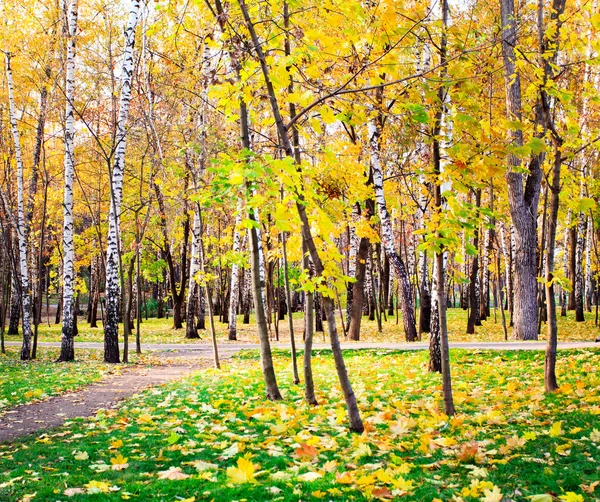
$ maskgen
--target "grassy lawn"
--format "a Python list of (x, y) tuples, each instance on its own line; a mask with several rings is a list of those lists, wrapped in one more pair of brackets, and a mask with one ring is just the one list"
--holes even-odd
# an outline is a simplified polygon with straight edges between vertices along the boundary
[(427, 353), (366, 351), (347, 352), (347, 362), (367, 431), (362, 435), (350, 434), (332, 360), (326, 353), (317, 353), (314, 362), (318, 408), (305, 405), (302, 387), (291, 384), (289, 353), (277, 352), (276, 367), (284, 400), (277, 403), (266, 402), (256, 353), (244, 353), (227, 363), (224, 371), (204, 370), (180, 382), (149, 390), (130, 399), (120, 410), (103, 413), (92, 419), (73, 421), (63, 428), (9, 445), (0, 445), (0, 500), (150, 500), (154, 501), (247, 500), (367, 500), (403, 497), (407, 500), (525, 500), (528, 496), (548, 494), (537, 501), (565, 500), (571, 502), (600, 499), (600, 488), (593, 483), (600, 478), (600, 351), (592, 350), (560, 352), (558, 364), (561, 391), (548, 397), (543, 392), (543, 352), (452, 351), (455, 397), (458, 414), (450, 419), (441, 411), (440, 376), (426, 373)]
[(42, 400), (63, 393), (75, 390), (89, 384), (100, 380), (105, 374), (120, 374), (125, 368), (137, 365), (164, 364), (170, 361), (166, 358), (159, 358), (150, 354), (143, 354), (139, 357), (131, 353), (129, 365), (111, 365), (103, 363), (103, 352), (98, 350), (76, 350), (76, 360), (71, 363), (54, 363), (59, 355), (59, 348), (38, 347), (38, 359), (25, 362), (19, 360), (19, 347), (8, 347), (6, 354), (0, 356), (0, 417), (8, 409), (17, 405)]
[[(493, 311), (490, 318), (483, 322), (482, 326), (476, 328), (476, 333), (472, 335), (465, 334), (467, 322), (467, 311), (456, 309), (448, 309), (448, 328), (450, 341), (503, 341), (504, 337), (500, 312), (496, 311), (496, 320)], [(190, 340), (185, 338), (185, 330), (172, 330), (172, 319), (161, 319), (151, 318), (141, 323), (141, 335), (142, 343), (209, 343), (209, 331), (200, 332), (202, 340)], [(558, 317), (559, 339), (563, 341), (594, 341), (600, 332), (595, 325), (595, 316), (591, 313), (586, 313), (586, 321), (582, 323), (575, 322), (574, 312), (568, 312), (568, 317)], [(363, 317), (361, 333), (362, 342), (405, 342), (401, 316), (397, 325), (395, 317), (382, 322), (382, 333), (378, 333), (376, 321), (369, 321), (367, 317)], [(100, 323), (98, 328), (89, 328), (85, 321), (79, 320), (79, 334), (75, 340), (82, 342), (103, 342), (103, 331)], [(254, 318), (251, 318), (251, 324), (243, 325), (241, 316), (237, 316), (238, 342), (258, 343)], [(59, 342), (61, 335), (61, 325), (43, 324), (40, 328), (39, 340)], [(219, 341), (226, 343), (228, 334), (227, 324), (215, 322)], [(287, 319), (279, 323), (280, 339), (283, 343), (289, 340), (289, 333)], [(294, 313), (294, 327), (296, 335), (303, 332), (303, 320), (302, 313)], [(543, 324), (539, 340), (546, 340), (546, 325)], [(322, 333), (316, 333), (316, 341), (327, 341)], [(20, 337), (7, 337), (7, 340), (20, 340)], [(272, 324), (272, 338), (275, 339), (275, 328)], [(508, 326), (508, 336), (511, 337), (511, 328)], [(338, 328), (341, 328), (338, 316)]]
[(25, 403), (44, 399), (51, 396), (76, 389), (90, 383), (100, 380), (103, 375), (110, 372), (120, 372), (121, 368), (104, 364), (98, 351), (77, 351), (77, 361), (69, 364), (58, 364), (54, 362), (60, 354), (58, 350), (38, 349), (39, 359), (32, 361), (23, 362), (19, 360), (19, 349), (15, 347), (8, 347), (6, 355), (0, 355), (0, 416), (7, 408)]

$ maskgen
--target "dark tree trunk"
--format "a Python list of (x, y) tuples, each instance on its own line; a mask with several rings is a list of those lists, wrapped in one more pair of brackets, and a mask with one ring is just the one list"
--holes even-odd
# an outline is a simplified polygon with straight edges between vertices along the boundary
[(321, 297), (319, 293), (315, 293), (314, 296), (315, 323), (315, 332), (324, 332), (323, 325), (322, 311), (321, 302)]
[(353, 289), (352, 298), (353, 302), (351, 312), (352, 312), (348, 332), (348, 339), (358, 341), (360, 337), (361, 324), (363, 313), (364, 291), (366, 271), (366, 265), (370, 244), (369, 239), (365, 237), (360, 239), (356, 260), (356, 280), (353, 285)]
[(15, 277), (13, 274), (13, 278), (10, 291), (10, 304), (9, 323), (7, 333), (7, 335), (19, 335), (19, 329), (20, 313), (21, 309), (20, 304), (20, 297), (18, 291), (18, 287), (16, 283)]
[(194, 284), (193, 290), (189, 298), (190, 303), (187, 307), (186, 316), (186, 333), (185, 337), (189, 339), (195, 339), (200, 338), (198, 332), (198, 328), (195, 322), (196, 311), (198, 307), (198, 292), (199, 288), (198, 284)]
[(198, 315), (196, 327), (199, 330), (206, 330), (206, 324), (205, 319), (206, 311), (205, 288), (197, 286), (197, 303)]

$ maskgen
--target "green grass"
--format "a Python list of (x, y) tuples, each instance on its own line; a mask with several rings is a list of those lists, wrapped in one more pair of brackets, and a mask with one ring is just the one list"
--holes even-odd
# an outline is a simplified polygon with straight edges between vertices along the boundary
[[(476, 328), (476, 334), (466, 335), (467, 311), (458, 308), (448, 309), (448, 328), (450, 340), (455, 342), (468, 341), (503, 341), (504, 337), (500, 312), (496, 311), (495, 319), (493, 309), (489, 319)], [(142, 344), (149, 343), (209, 343), (209, 331), (199, 332), (203, 340), (185, 339), (185, 329), (179, 330), (172, 329), (172, 319), (161, 319), (151, 318), (141, 323), (141, 336)], [(558, 317), (559, 341), (594, 341), (600, 332), (595, 323), (595, 315), (586, 311), (586, 321), (582, 323), (575, 322), (574, 312), (568, 312), (567, 317)], [(361, 328), (361, 341), (372, 342), (395, 342), (400, 343), (405, 341), (401, 317), (397, 325), (395, 316), (383, 322), (383, 332), (378, 334), (376, 322), (363, 317)], [(79, 342), (102, 342), (104, 337), (100, 321), (98, 328), (91, 328), (80, 318), (79, 325), (79, 334), (75, 340)], [(251, 324), (243, 325), (241, 316), (237, 317), (238, 338), (240, 342), (258, 343), (254, 317), (251, 318)], [(39, 340), (45, 342), (59, 342), (61, 337), (61, 324), (41, 324), (39, 330)], [(216, 320), (215, 324), (219, 342), (227, 343), (228, 332), (227, 325)], [(287, 319), (279, 322), (280, 339), (283, 343), (289, 340), (289, 333)], [(302, 313), (294, 313), (294, 327), (296, 335), (303, 332)], [(546, 325), (543, 323), (539, 340), (546, 340)], [(322, 333), (316, 333), (316, 341), (320, 342), (324, 340)], [(336, 311), (336, 319), (341, 335), (342, 331), (339, 321), (339, 315)], [(271, 329), (272, 338), (275, 339), (275, 327), (273, 323)], [(7, 337), (7, 341), (20, 340), (20, 337)], [(509, 340), (513, 334), (508, 326)], [(134, 343), (135, 337), (131, 337), (131, 343)]]
[[(369, 500), (388, 492), (408, 500), (479, 500), (496, 487), (509, 500), (525, 500), (526, 496), (549, 493), (554, 497), (569, 495), (577, 500), (598, 500), (600, 490), (588, 487), (600, 477), (600, 426), (600, 352), (595, 350), (561, 351), (558, 362), (561, 391), (548, 397), (543, 392), (543, 352), (452, 351), (457, 416), (449, 418), (442, 413), (439, 376), (426, 373), (426, 352), (347, 351), (346, 359), (367, 432), (362, 435), (348, 434), (342, 394), (338, 388), (332, 358), (325, 352), (315, 353), (314, 364), (319, 407), (309, 407), (303, 401), (303, 387), (291, 385), (289, 354), (277, 351), (276, 368), (285, 401), (274, 403), (266, 401), (256, 353), (243, 353), (220, 371), (206, 370), (179, 382), (153, 389), (133, 397), (118, 411), (106, 412), (92, 419), (74, 421), (53, 432), (0, 447), (0, 500), (15, 501), (35, 492), (34, 500), (119, 500), (170, 501), (182, 500)], [(243, 457), (256, 465), (255, 483), (234, 484), (227, 472)], [(169, 468), (180, 469), (188, 478), (180, 480), (160, 479)], [(63, 495), (67, 487), (107, 493)], [(122, 463), (126, 457), (127, 467), (114, 471), (110, 465)], [(312, 483), (302, 475), (315, 471)], [(211, 469), (200, 461), (216, 465)]]
[(21, 404), (38, 400), (65, 392), (74, 390), (88, 384), (100, 380), (104, 374), (109, 372), (120, 371), (119, 367), (110, 366), (99, 361), (97, 351), (78, 351), (76, 362), (65, 364), (54, 363), (58, 356), (58, 350), (38, 349), (39, 359), (32, 361), (23, 362), (19, 360), (19, 350), (15, 347), (8, 347), (6, 355), (0, 355), (0, 415), (8, 408)]

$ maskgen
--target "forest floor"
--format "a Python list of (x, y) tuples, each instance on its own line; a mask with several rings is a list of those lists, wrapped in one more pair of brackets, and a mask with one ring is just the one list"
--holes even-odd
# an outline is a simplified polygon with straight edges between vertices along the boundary
[[(225, 341), (225, 325), (218, 325), (220, 357), (229, 358), (220, 371), (209, 368), (212, 351), (207, 338), (182, 345), (183, 332), (168, 329), (168, 320), (144, 322), (142, 330), (152, 326), (157, 336), (143, 336), (142, 355), (131, 354), (128, 365), (106, 365), (102, 361), (102, 330), (95, 329), (91, 338), (81, 322), (74, 364), (55, 364), (59, 346), (51, 332), (41, 334), (38, 361), (18, 362), (18, 348), (10, 346), (0, 359), (0, 439), (0, 461), (0, 501), (128, 500), (174, 501), (227, 500), (380, 500), (402, 497), (408, 500), (511, 501), (539, 495), (538, 502), (600, 500), (600, 433), (596, 422), (600, 412), (600, 344), (593, 343), (598, 331), (592, 320), (577, 324), (569, 318), (559, 321), (560, 350), (557, 363), (560, 391), (552, 396), (543, 394), (544, 342), (503, 341), (502, 326), (486, 320), (475, 338), (452, 337), (451, 359), (457, 416), (450, 418), (443, 413), (439, 375), (427, 373), (427, 342), (403, 343), (401, 324), (384, 323), (384, 335), (378, 334), (376, 324), (365, 319), (363, 341), (344, 344), (347, 364), (367, 432), (359, 436), (348, 433), (342, 392), (337, 387), (334, 366), (326, 341), (318, 334), (313, 363), (319, 407), (305, 405), (302, 386), (292, 385), (287, 322), (281, 321), (280, 342), (273, 340), (276, 369), (284, 400), (278, 404), (266, 402), (252, 325), (241, 328), (238, 341)], [(455, 331), (460, 330), (465, 314), (458, 310), (450, 314)], [(294, 317), (297, 337), (301, 338), (301, 317)], [(158, 337), (160, 326), (167, 333)]]
[(155, 386), (183, 376), (208, 364), (207, 360), (201, 364), (171, 365), (128, 368), (119, 374), (108, 375), (98, 382), (86, 386), (80, 390), (56, 396), (43, 401), (18, 406), (7, 411), (2, 416), (0, 422), (0, 443), (39, 431), (56, 427), (73, 418), (94, 416), (99, 409), (110, 409), (116, 406), (124, 399), (149, 387)]
[(63, 426), (0, 445), (0, 501), (113, 501), (120, 500), (177, 501), (242, 500), (255, 501), (382, 500), (401, 497), (413, 501), (451, 500), (495, 502), (521, 500), (580, 502), (599, 499), (600, 459), (600, 349), (559, 351), (557, 366), (560, 390), (552, 395), (543, 394), (543, 351), (452, 350), (454, 397), (458, 413), (452, 418), (443, 413), (439, 375), (428, 373), (426, 351), (351, 350), (346, 353), (346, 362), (366, 430), (360, 436), (348, 432), (343, 395), (338, 388), (333, 359), (328, 351), (315, 351), (313, 362), (318, 406), (308, 406), (303, 399), (303, 387), (292, 383), (289, 351), (275, 350), (275, 368), (284, 400), (277, 403), (266, 402), (257, 351), (243, 351), (227, 361), (221, 371), (209, 368), (187, 374), (182, 378), (138, 393), (123, 401), (119, 409), (103, 410), (90, 418), (69, 420)]
[[(505, 340), (500, 311), (491, 310), (491, 316), (476, 328), (476, 334), (466, 334), (467, 318), (467, 311), (457, 308), (448, 309), (448, 329), (450, 342), (500, 342)], [(201, 340), (185, 338), (185, 329), (179, 330), (172, 329), (172, 319), (161, 319), (151, 318), (141, 323), (141, 344), (184, 343), (188, 344), (209, 343), (210, 335), (208, 331), (200, 331)], [(586, 322), (575, 322), (574, 312), (569, 311), (565, 317), (558, 316), (559, 341), (594, 341), (600, 332), (595, 319), (595, 312), (586, 312)], [(382, 331), (378, 331), (377, 322), (363, 317), (361, 325), (361, 341), (366, 342), (400, 343), (405, 341), (400, 312), (398, 319), (394, 316), (382, 320)], [(83, 319), (79, 320), (79, 334), (75, 340), (82, 342), (100, 342), (104, 339), (101, 321), (98, 328), (89, 328)], [(238, 343), (258, 343), (253, 316), (248, 324), (243, 324), (242, 316), (237, 317)], [(61, 335), (61, 324), (40, 324), (39, 340), (46, 342), (59, 342)], [(287, 318), (278, 322), (277, 328), (271, 323), (270, 331), (272, 340), (289, 341), (289, 331)], [(303, 330), (303, 314), (298, 312), (293, 314), (295, 336), (301, 337)], [(218, 341), (227, 340), (227, 324), (215, 320)], [(541, 323), (540, 340), (546, 340), (546, 323)], [(326, 334), (318, 331), (315, 335), (315, 340), (326, 342)], [(338, 311), (336, 319), (341, 339), (343, 334)], [(507, 326), (508, 340), (512, 337), (511, 327)], [(7, 340), (19, 340), (19, 337), (6, 337)], [(130, 341), (132, 345), (136, 337), (132, 336)]]

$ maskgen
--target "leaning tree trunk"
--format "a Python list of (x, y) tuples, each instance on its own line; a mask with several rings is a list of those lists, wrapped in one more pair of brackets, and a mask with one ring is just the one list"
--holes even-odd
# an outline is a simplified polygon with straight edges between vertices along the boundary
[(141, 0), (132, 0), (125, 34), (125, 47), (122, 65), (122, 84), (119, 107), (114, 161), (110, 187), (111, 197), (108, 221), (109, 225), (107, 244), (106, 275), (106, 289), (105, 293), (106, 307), (106, 319), (104, 327), (104, 362), (118, 363), (120, 358), (118, 340), (120, 300), (121, 289), (120, 284), (120, 217), (123, 189), (127, 130), (134, 66), (134, 56), (135, 32), (138, 21), (141, 4)]
[[(330, 298), (323, 298), (329, 330), (330, 342), (340, 385), (344, 394), (351, 430), (361, 433), (365, 430), (361, 419), (356, 400), (349, 378), (345, 364), (339, 340), (335, 318), (334, 304)], [(274, 119), (286, 156), (296, 162), (292, 145), (289, 136), (289, 131), (284, 125), (276, 95), (270, 77), (265, 55), (245, 4), (244, 0), (238, 0), (246, 25), (251, 37), (253, 48), (261, 67), (264, 81), (268, 94)], [(312, 260), (317, 278), (323, 276), (324, 267), (310, 230), (310, 224), (306, 210), (304, 198), (301, 194), (296, 193), (297, 198), (296, 207), (301, 222), (302, 234)]]
[(75, 83), (75, 37), (77, 29), (77, 0), (72, 0), (68, 12), (68, 24), (65, 31), (67, 38), (67, 52), (65, 86), (65, 115), (66, 119), (64, 145), (64, 195), (63, 258), (63, 321), (61, 343), (61, 349), (58, 361), (72, 361), (74, 357), (74, 299), (75, 271), (74, 262), (75, 258), (73, 237), (74, 237), (73, 205), (74, 159), (75, 113), (74, 105)]
[(368, 129), (369, 133), (369, 146), (373, 176), (373, 184), (377, 206), (381, 224), (381, 240), (386, 253), (393, 267), (399, 283), (402, 295), (401, 307), (406, 340), (410, 342), (417, 340), (416, 324), (413, 300), (409, 276), (404, 262), (396, 251), (394, 245), (394, 239), (390, 215), (388, 213), (383, 184), (383, 173), (379, 154), (380, 148), (381, 123), (380, 116), (369, 121)]
[(10, 117), (17, 167), (17, 185), (18, 201), (16, 229), (18, 238), (19, 258), (20, 286), (22, 313), (22, 323), (23, 341), (21, 351), (21, 360), (29, 360), (31, 356), (32, 326), (32, 305), (29, 281), (29, 271), (27, 255), (28, 245), (28, 227), (25, 215), (24, 186), (24, 170), (19, 131), (17, 126), (16, 111), (14, 100), (14, 86), (11, 65), (11, 55), (6, 53), (6, 64)]

